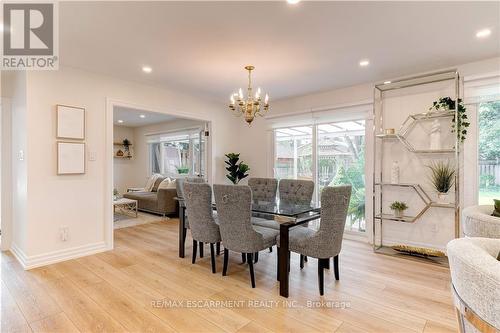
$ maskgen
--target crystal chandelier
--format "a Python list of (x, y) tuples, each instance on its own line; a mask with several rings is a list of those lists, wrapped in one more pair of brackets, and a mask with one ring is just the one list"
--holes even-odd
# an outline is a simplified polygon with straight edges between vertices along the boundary
[(269, 97), (266, 93), (263, 104), (262, 101), (261, 94), (261, 90), (259, 87), (254, 95), (252, 91), (251, 80), (251, 72), (255, 67), (250, 65), (245, 67), (248, 72), (248, 82), (247, 95), (244, 99), (242, 88), (239, 89), (238, 93), (233, 93), (230, 97), (230, 102), (229, 109), (235, 112), (237, 116), (243, 115), (246, 122), (250, 125), (254, 119), (256, 115), (263, 116), (266, 114), (269, 109)]

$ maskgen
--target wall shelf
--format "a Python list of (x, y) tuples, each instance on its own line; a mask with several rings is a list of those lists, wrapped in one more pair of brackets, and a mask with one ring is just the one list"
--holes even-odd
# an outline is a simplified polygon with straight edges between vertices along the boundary
[(381, 215), (375, 215), (375, 217), (373, 218), (377, 219), (382, 220), (380, 219), (386, 220), (402, 222), (407, 223), (414, 223), (417, 219), (419, 217), (415, 216), (407, 216), (397, 217), (392, 214), (385, 214), (385, 213)]

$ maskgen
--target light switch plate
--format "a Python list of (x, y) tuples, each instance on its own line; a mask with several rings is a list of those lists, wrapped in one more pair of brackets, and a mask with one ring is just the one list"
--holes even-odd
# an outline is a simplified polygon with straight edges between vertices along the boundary
[(19, 154), (18, 155), (19, 157), (19, 161), (24, 161), (24, 152), (23, 150), (19, 150)]

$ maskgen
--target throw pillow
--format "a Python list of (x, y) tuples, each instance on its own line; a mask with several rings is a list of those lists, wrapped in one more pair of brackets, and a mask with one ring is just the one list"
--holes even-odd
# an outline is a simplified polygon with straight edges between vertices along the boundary
[(492, 214), (492, 216), (499, 217), (500, 217), (500, 200), (496, 199), (494, 199), (494, 210)]
[(167, 189), (171, 181), (171, 179), (167, 177), (159, 184), (158, 189), (158, 190), (163, 189)]
[(158, 177), (155, 181), (153, 186), (151, 190), (151, 192), (157, 192), (158, 190), (159, 185), (162, 183), (165, 178), (163, 177)]
[(154, 185), (157, 178), (161, 176), (162, 175), (157, 174), (153, 174), (148, 180), (144, 188), (145, 191), (150, 192), (151, 192), (152, 189)]
[(176, 189), (176, 179), (171, 179), (169, 183), (168, 184), (167, 188), (170, 189)]

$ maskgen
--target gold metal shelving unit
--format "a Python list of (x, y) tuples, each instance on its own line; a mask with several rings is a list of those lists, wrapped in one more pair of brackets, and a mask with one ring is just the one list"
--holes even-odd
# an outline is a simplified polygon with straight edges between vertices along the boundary
[[(418, 122), (439, 118), (449, 118), (454, 116), (458, 120), (458, 109), (445, 111), (433, 111), (409, 115), (395, 134), (384, 134), (384, 126), (383, 107), (384, 93), (390, 91), (445, 81), (453, 81), (455, 93), (454, 100), (460, 100), (460, 76), (457, 70), (433, 73), (426, 75), (407, 78), (386, 84), (377, 84), (374, 89), (374, 102), (373, 113), (374, 119), (373, 134), (375, 138), (374, 142), (373, 209), (373, 224), (372, 228), (373, 242), (373, 250), (378, 253), (389, 255), (403, 256), (415, 260), (420, 258), (402, 254), (383, 244), (383, 227), (384, 221), (389, 221), (407, 223), (416, 223), (421, 216), (429, 209), (434, 207), (454, 210), (455, 234), (456, 239), (460, 234), (460, 167), (459, 163), (460, 141), (455, 133), (454, 147), (436, 150), (424, 149), (417, 149), (409, 140), (408, 135)], [(441, 154), (445, 156), (453, 155), (455, 163), (455, 198), (454, 203), (440, 203), (432, 201), (428, 194), (424, 191), (420, 184), (412, 184), (406, 183), (394, 184), (386, 182), (383, 178), (383, 144), (388, 140), (398, 140), (406, 149), (409, 153), (418, 154)], [(383, 213), (383, 188), (389, 186), (404, 187), (413, 189), (425, 205), (415, 216), (406, 216), (399, 218)], [(447, 258), (425, 258), (428, 261), (442, 265), (447, 265)], [(378, 233), (380, 237), (377, 239)]]

